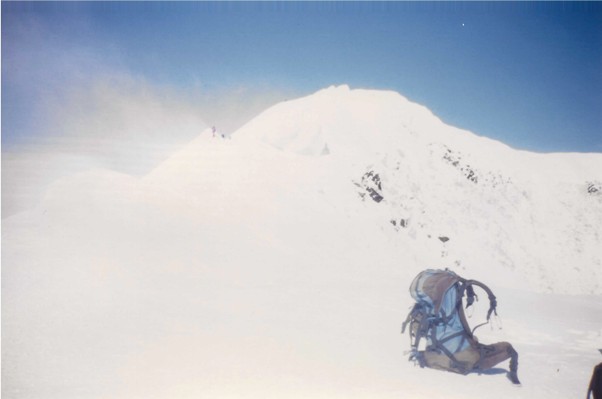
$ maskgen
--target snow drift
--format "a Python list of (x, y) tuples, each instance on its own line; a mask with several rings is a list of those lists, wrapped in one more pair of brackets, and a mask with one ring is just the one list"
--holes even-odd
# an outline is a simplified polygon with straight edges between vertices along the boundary
[[(206, 131), (141, 179), (100, 169), (56, 181), (36, 209), (7, 218), (3, 224), (3, 376), (2, 395), (8, 398), (191, 397), (485, 397), (569, 397), (584, 393), (602, 336), (602, 267), (602, 154), (535, 154), (511, 149), (505, 145), (444, 124), (428, 110), (393, 92), (353, 90), (345, 86), (326, 89), (307, 97), (279, 104), (262, 113), (225, 140)], [(406, 361), (407, 339), (399, 335), (401, 322), (412, 302), (407, 290), (413, 276), (426, 267), (450, 267), (463, 276), (486, 282), (497, 295), (505, 329), (479, 331), (482, 342), (511, 340), (520, 354), (522, 387), (518, 392), (500, 374), (460, 376), (416, 368)]]

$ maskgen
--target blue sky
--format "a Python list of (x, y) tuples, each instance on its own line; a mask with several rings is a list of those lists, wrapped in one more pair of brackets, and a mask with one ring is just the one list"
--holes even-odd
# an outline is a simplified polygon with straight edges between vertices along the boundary
[[(129, 75), (162, 92), (176, 93), (191, 102), (224, 97), (214, 102), (251, 102), (250, 97), (263, 98), (254, 102), (256, 108), (288, 97), (305, 95), (333, 84), (348, 84), (353, 88), (392, 89), (414, 101), (425, 105), (447, 123), (499, 140), (517, 148), (543, 152), (558, 151), (602, 152), (602, 4), (596, 2), (578, 3), (457, 3), (400, 3), (316, 2), (312, 3), (82, 2), (2, 3), (2, 142), (4, 148), (35, 139), (52, 125), (52, 105), (71, 95), (69, 89), (111, 75)], [(243, 120), (251, 115), (239, 112)]]

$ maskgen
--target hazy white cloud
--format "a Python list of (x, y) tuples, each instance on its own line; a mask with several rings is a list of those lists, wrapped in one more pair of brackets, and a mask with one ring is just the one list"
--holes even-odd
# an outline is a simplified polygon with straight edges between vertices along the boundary
[(108, 78), (101, 78), (72, 87), (64, 92), (64, 100), (45, 104), (47, 115), (44, 119), (45, 131), (31, 133), (27, 142), (5, 147), (3, 154), (3, 215), (7, 216), (34, 205), (51, 182), (57, 178), (92, 168), (110, 169), (133, 175), (140, 175), (145, 173), (176, 149), (198, 135), (206, 126), (197, 108), (168, 90), (160, 89), (143, 81), (124, 76)]
[[(57, 178), (92, 168), (105, 168), (131, 174), (143, 174), (176, 147), (195, 137), (205, 126), (198, 109), (171, 89), (155, 85), (129, 72), (120, 61), (119, 50), (104, 43), (89, 41), (84, 45), (75, 38), (62, 34), (59, 26), (46, 26), (34, 17), (11, 17), (3, 27), (4, 44), (2, 70), (3, 79), (2, 184), (3, 191), (2, 206), (3, 217), (28, 208), (38, 202), (49, 184)], [(79, 30), (83, 37), (90, 33), (83, 20)]]
[[(156, 83), (129, 70), (123, 61), (119, 46), (97, 41), (92, 47), (78, 43), (77, 38), (66, 37), (59, 32), (60, 27), (47, 27), (32, 17), (12, 23), (3, 33), (8, 35), (2, 63), (4, 107), (2, 162), (2, 216), (6, 217), (31, 207), (39, 201), (50, 183), (58, 178), (93, 168), (109, 169), (138, 176), (146, 173), (177, 149), (200, 134), (208, 126), (215, 125), (221, 133), (229, 134), (267, 107), (290, 96), (284, 91), (267, 87), (230, 87), (212, 82), (208, 85), (198, 76), (189, 87), (175, 87)], [(82, 24), (83, 35), (89, 30)]]
[(285, 92), (263, 88), (224, 88), (210, 91), (194, 86), (187, 92), (171, 88), (154, 85), (143, 79), (116, 72), (112, 74), (104, 73), (63, 89), (60, 96), (53, 101), (42, 96), (44, 117), (35, 124), (38, 131), (27, 133), (27, 140), (17, 144), (5, 146), (2, 153), (3, 217), (31, 207), (40, 199), (49, 184), (57, 178), (93, 168), (109, 169), (137, 176), (145, 174), (176, 150), (200, 134), (207, 127), (215, 125), (220, 132), (230, 134), (270, 105), (287, 98)]

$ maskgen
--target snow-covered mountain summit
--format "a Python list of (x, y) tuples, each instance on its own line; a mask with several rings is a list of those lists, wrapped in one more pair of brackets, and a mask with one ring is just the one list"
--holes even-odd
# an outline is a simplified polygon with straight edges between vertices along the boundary
[[(226, 139), (207, 130), (140, 179), (101, 169), (57, 180), (36, 209), (6, 218), (2, 226), (3, 356), (2, 395), (17, 398), (44, 398), (315, 397), (449, 397), (451, 391), (458, 397), (570, 397), (586, 387), (592, 365), (599, 357), (602, 281), (602, 154), (537, 154), (514, 150), (503, 144), (445, 124), (426, 109), (393, 92), (354, 90), (345, 86), (329, 88), (303, 98), (274, 105)], [(457, 375), (414, 367), (403, 353), (409, 346), (398, 330), (412, 300), (407, 291), (414, 276), (424, 268), (448, 268), (489, 285), (498, 297), (498, 309), (508, 329), (479, 329), (481, 342), (511, 341), (521, 356), (519, 374), (524, 386), (519, 394), (501, 375)]]
[[(493, 275), (502, 283), (520, 285), (527, 289), (546, 292), (602, 294), (602, 154), (538, 154), (513, 149), (504, 144), (445, 124), (426, 108), (390, 91), (352, 90), (347, 86), (333, 86), (306, 97), (280, 103), (268, 109), (226, 139), (206, 131), (133, 185), (128, 194), (121, 189), (105, 203), (113, 203), (124, 197), (158, 206), (166, 212), (186, 213), (186, 218), (218, 226), (238, 224), (253, 231), (259, 229), (292, 246), (304, 245), (292, 223), (297, 221), (312, 234), (329, 223), (334, 235), (337, 228), (355, 232), (359, 236), (342, 240), (340, 236), (323, 236), (323, 240), (332, 242), (338, 239), (341, 246), (355, 246), (354, 240), (374, 228), (383, 236), (372, 241), (385, 243), (380, 253), (386, 264), (410, 274), (425, 267), (448, 267), (484, 276)], [(82, 189), (99, 179), (67, 179), (49, 190), (49, 199), (96, 197), (98, 190), (91, 194)], [(112, 176), (101, 181), (116, 181)]]
[[(534, 290), (570, 293), (602, 293), (602, 238), (599, 233), (602, 222), (602, 154), (538, 154), (515, 150), (503, 144), (445, 124), (426, 108), (411, 102), (396, 92), (362, 90), (341, 86), (322, 90), (310, 96), (277, 104), (264, 112), (233, 134), (233, 140), (213, 142), (206, 134), (153, 172), (147, 179), (158, 185), (168, 185), (180, 180), (183, 190), (190, 190), (191, 174), (199, 178), (198, 189), (214, 183), (216, 187), (204, 195), (204, 201), (217, 193), (216, 202), (231, 204), (230, 209), (252, 209), (256, 204), (283, 199), (282, 192), (296, 192), (288, 200), (310, 203), (320, 209), (325, 202), (346, 215), (368, 214), (393, 239), (391, 256), (400, 261), (399, 268), (408, 267), (408, 263), (423, 266), (445, 266), (484, 274), (505, 275), (508, 282), (524, 282)], [(395, 248), (410, 248), (403, 258), (395, 254)], [(247, 199), (243, 204), (229, 201), (241, 195)], [(310, 201), (309, 196), (317, 192), (326, 193)], [(218, 179), (197, 176), (206, 172)], [(218, 194), (227, 185), (233, 190)], [(262, 187), (258, 198), (255, 187)], [(267, 190), (273, 197), (264, 197)]]

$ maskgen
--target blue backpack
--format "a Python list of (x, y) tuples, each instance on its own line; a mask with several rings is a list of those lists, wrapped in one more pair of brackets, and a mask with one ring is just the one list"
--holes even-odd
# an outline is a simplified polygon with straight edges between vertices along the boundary
[[(487, 369), (506, 359), (511, 358), (509, 377), (513, 383), (519, 383), (516, 373), (518, 364), (518, 355), (509, 343), (503, 342), (490, 345), (481, 345), (473, 334), (477, 328), (489, 322), (492, 314), (496, 314), (497, 301), (492, 291), (486, 285), (474, 280), (466, 280), (450, 270), (438, 270), (428, 269), (418, 274), (411, 284), (410, 293), (416, 302), (402, 326), (402, 334), (409, 325), (411, 346), (410, 359), (419, 363), (421, 367), (427, 367), (464, 374)], [(490, 307), (487, 313), (487, 320), (471, 330), (466, 320), (463, 305), (463, 298), (466, 298), (466, 308), (472, 305), (477, 297), (474, 291), (475, 286), (479, 287), (487, 293)], [(424, 338), (424, 350), (419, 346)]]

